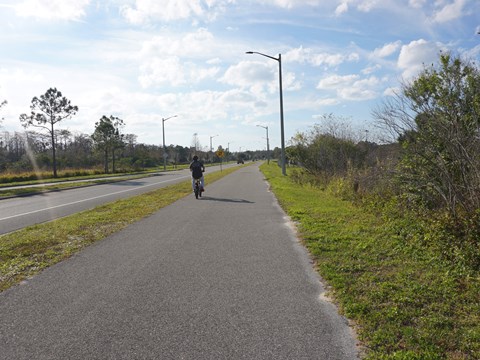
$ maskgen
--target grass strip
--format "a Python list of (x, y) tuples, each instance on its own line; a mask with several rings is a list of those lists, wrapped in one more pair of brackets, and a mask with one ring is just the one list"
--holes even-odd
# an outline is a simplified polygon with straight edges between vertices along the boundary
[(45, 192), (63, 190), (76, 188), (80, 187), (89, 186), (100, 184), (120, 182), (125, 181), (143, 178), (151, 176), (155, 176), (152, 174), (138, 174), (140, 175), (123, 176), (120, 178), (101, 178), (94, 180), (86, 181), (63, 181), (55, 183), (46, 184), (43, 186), (31, 186), (27, 187), (11, 188), (3, 191), (0, 186), (0, 199), (15, 196), (33, 195)]
[[(0, 292), (39, 272), (43, 269), (67, 258), (76, 252), (89, 245), (123, 229), (127, 226), (192, 193), (190, 179), (183, 182), (126, 199), (120, 200), (69, 216), (46, 223), (31, 226), (21, 230), (0, 236)], [(233, 167), (205, 175), (205, 182), (209, 184), (239, 169), (241, 167)]]
[(480, 359), (480, 274), (472, 276), (450, 267), (428, 249), (409, 244), (378, 217), (354, 205), (318, 188), (296, 184), (288, 177), (282, 176), (277, 166), (262, 164), (261, 169), (280, 203), (287, 213), (297, 224), (299, 235), (316, 262), (318, 271), (331, 288), (331, 294), (343, 314), (357, 324), (357, 333), (366, 350), (365, 359)]
[[(146, 175), (163, 172), (163, 168), (158, 167), (145, 170), (125, 172), (105, 173), (101, 171), (93, 169), (83, 169), (59, 170), (56, 178), (53, 177), (51, 172), (39, 171), (33, 171), (21, 173), (0, 173), (0, 188), (21, 185), (33, 185), (45, 183), (53, 183), (74, 180), (115, 177), (122, 176)], [(167, 171), (179, 170), (188, 168), (189, 164), (184, 164), (176, 166), (167, 165)]]

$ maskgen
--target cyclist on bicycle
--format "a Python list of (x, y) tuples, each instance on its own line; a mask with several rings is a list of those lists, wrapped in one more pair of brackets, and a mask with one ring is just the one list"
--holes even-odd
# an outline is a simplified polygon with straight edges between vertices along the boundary
[(200, 184), (201, 190), (203, 193), (204, 189), (204, 180), (203, 173), (205, 170), (204, 164), (200, 161), (199, 162), (198, 157), (196, 154), (193, 158), (193, 160), (190, 165), (190, 170), (192, 174), (192, 188), (195, 192), (195, 181), (196, 179), (200, 179)]

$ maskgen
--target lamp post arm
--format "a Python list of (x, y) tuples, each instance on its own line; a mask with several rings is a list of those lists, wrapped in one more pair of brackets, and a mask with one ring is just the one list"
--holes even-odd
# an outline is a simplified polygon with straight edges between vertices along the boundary
[(246, 54), (256, 54), (261, 55), (274, 60), (279, 61), (280, 61), (280, 55), (279, 58), (274, 57), (269, 55), (258, 52), (252, 51), (247, 51)]

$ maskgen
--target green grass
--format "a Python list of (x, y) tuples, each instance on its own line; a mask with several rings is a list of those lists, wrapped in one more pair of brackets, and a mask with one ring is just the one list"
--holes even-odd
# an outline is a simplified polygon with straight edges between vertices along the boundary
[[(103, 178), (120, 176), (125, 175), (137, 175), (141, 174), (146, 175), (157, 172), (162, 171), (164, 166), (141, 171), (131, 170), (133, 171), (111, 173), (105, 174), (101, 169), (81, 169), (59, 170), (56, 178), (54, 178), (52, 172), (40, 171), (33, 171), (18, 173), (0, 172), (0, 188), (9, 186), (47, 183), (59, 182), (71, 180), (87, 179), (103, 177)], [(166, 169), (170, 171), (188, 168), (188, 165), (183, 164), (174, 167), (173, 165), (168, 165)]]
[(281, 205), (297, 225), (299, 234), (315, 261), (318, 271), (331, 288), (331, 295), (343, 314), (355, 323), (359, 339), (364, 344), (367, 359), (480, 359), (480, 273), (466, 275), (445, 263), (429, 249), (405, 242), (404, 238), (394, 231), (395, 227), (385, 223), (378, 217), (353, 204), (315, 187), (296, 184), (288, 177), (282, 177), (278, 166), (265, 164), (261, 167)]
[[(127, 226), (192, 193), (190, 179), (181, 183), (140, 195), (101, 206), (47, 223), (31, 226), (18, 231), (0, 236), (0, 292), (39, 272), (43, 269), (65, 259), (86, 246), (121, 230)], [(211, 183), (239, 169), (239, 167), (233, 167), (205, 175), (206, 184)]]
[(105, 183), (112, 183), (135, 179), (144, 178), (149, 176), (153, 176), (153, 174), (139, 174), (135, 175), (129, 175), (121, 176), (121, 178), (103, 177), (93, 180), (87, 181), (87, 179), (83, 177), (71, 179), (76, 181), (70, 181), (63, 179), (50, 183), (46, 183), (42, 186), (29, 186), (35, 184), (22, 183), (23, 187), (4, 189), (0, 186), (0, 199), (14, 196), (31, 195), (51, 191), (63, 190), (85, 186), (88, 186)]

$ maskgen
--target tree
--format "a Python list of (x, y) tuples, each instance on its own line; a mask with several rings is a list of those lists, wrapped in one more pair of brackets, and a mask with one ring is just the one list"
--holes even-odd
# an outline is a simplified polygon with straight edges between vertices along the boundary
[(446, 208), (454, 218), (461, 208), (465, 214), (472, 214), (480, 208), (480, 159), (478, 155), (480, 151), (480, 70), (473, 65), (450, 54), (441, 54), (438, 64), (424, 69), (411, 83), (402, 85), (402, 91), (395, 96), (393, 100), (385, 104), (373, 113), (381, 125), (397, 135), (403, 147), (403, 157), (400, 170), (402, 182), (407, 193), (414, 195), (431, 208)]
[(124, 124), (123, 120), (113, 116), (107, 117), (103, 115), (99, 122), (95, 123), (95, 131), (92, 137), (95, 144), (104, 154), (104, 165), (105, 173), (109, 173), (109, 168), (108, 164), (109, 160), (109, 153), (112, 157), (112, 172), (115, 172), (115, 150), (116, 150), (124, 146), (124, 134), (120, 134), (120, 129)]
[(50, 136), (52, 149), (53, 167), (53, 176), (57, 178), (56, 148), (55, 125), (61, 121), (74, 115), (78, 112), (78, 107), (71, 105), (71, 102), (66, 97), (62, 96), (62, 93), (55, 88), (50, 88), (40, 98), (34, 97), (31, 102), (31, 115), (23, 114), (20, 115), (20, 121), (25, 128), (32, 126), (47, 130)]
[(347, 122), (343, 119), (330, 114), (323, 116), (323, 123), (320, 125), (314, 125), (311, 131), (307, 133), (297, 133), (292, 139), (292, 145), (287, 150), (289, 159), (299, 164), (307, 171), (315, 175), (322, 175), (327, 177), (338, 176), (345, 176), (348, 170), (354, 168), (358, 168), (364, 163), (365, 151), (355, 144), (353, 132), (351, 131)]

